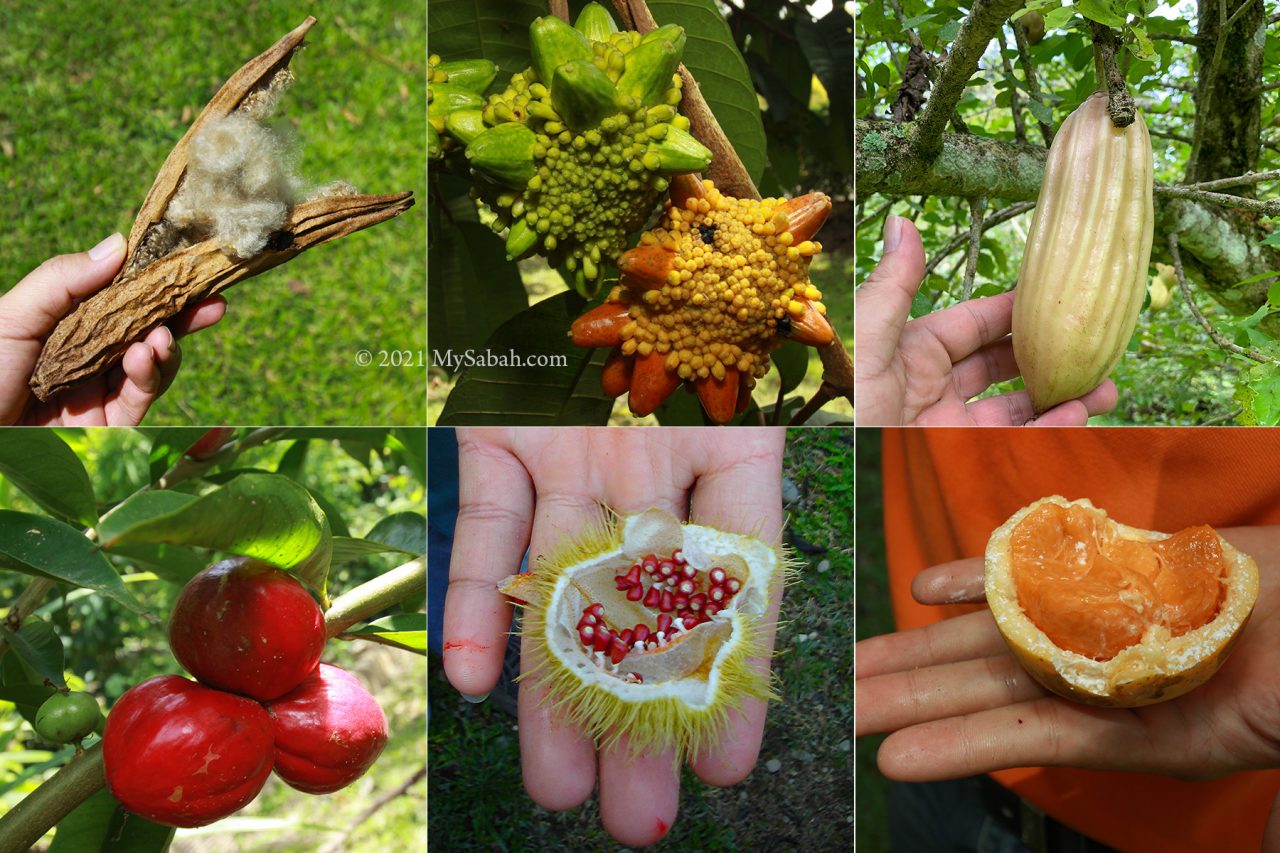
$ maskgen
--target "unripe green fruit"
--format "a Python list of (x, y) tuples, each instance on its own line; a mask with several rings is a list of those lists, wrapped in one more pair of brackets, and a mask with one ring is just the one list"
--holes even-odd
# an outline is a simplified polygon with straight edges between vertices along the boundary
[(575, 29), (582, 33), (592, 42), (604, 42), (613, 34), (619, 32), (616, 24), (610, 13), (598, 3), (593, 2), (586, 5), (575, 22)]
[(475, 59), (440, 63), (435, 69), (437, 73), (442, 72), (447, 76), (447, 83), (469, 90), (477, 94), (482, 94), (494, 80), (497, 72), (497, 67), (493, 62), (485, 59)]
[(59, 744), (77, 742), (95, 731), (98, 727), (102, 717), (98, 704), (93, 697), (81, 692), (72, 692), (68, 694), (56, 693), (44, 702), (38, 710), (34, 723), (35, 731), (46, 740)]
[(579, 60), (590, 62), (592, 58), (592, 49), (587, 37), (554, 15), (537, 18), (530, 26), (530, 44), (534, 68), (540, 80), (546, 83), (552, 80), (554, 70), (564, 63)]
[(480, 109), (476, 109), (454, 111), (445, 118), (445, 127), (448, 133), (466, 145), (487, 129)]
[(625, 70), (617, 82), (617, 89), (621, 95), (635, 99), (640, 106), (653, 106), (662, 103), (672, 82), (672, 76), (680, 63), (685, 42), (682, 29), (678, 39), (663, 38), (645, 42), (625, 55)]
[(486, 130), (467, 145), (466, 154), (472, 166), (494, 180), (514, 188), (524, 188), (536, 172), (533, 150), (536, 143), (535, 134), (523, 124), (507, 123)]
[(556, 69), (552, 77), (551, 96), (555, 109), (569, 127), (581, 131), (596, 127), (604, 118), (617, 112), (617, 90), (606, 74), (589, 61), (576, 61), (563, 64)]
[(456, 110), (467, 109), (478, 109), (483, 106), (484, 100), (481, 96), (467, 89), (449, 84), (433, 84), (429, 85), (430, 101), (428, 108), (428, 118), (443, 122), (448, 114)]
[(1025, 30), (1029, 45), (1036, 45), (1041, 42), (1045, 34), (1045, 23), (1043, 17), (1037, 12), (1033, 11), (1029, 11), (1019, 19)]

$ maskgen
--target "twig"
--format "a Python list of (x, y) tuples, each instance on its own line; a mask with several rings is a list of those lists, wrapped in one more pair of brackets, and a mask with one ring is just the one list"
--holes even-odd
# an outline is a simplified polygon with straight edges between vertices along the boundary
[(1170, 139), (1177, 142), (1189, 145), (1194, 144), (1191, 138), (1175, 133), (1155, 128), (1149, 128), (1149, 135)]
[(1192, 45), (1198, 45), (1199, 41), (1198, 37), (1194, 35), (1187, 35), (1175, 33), (1148, 33), (1148, 38), (1152, 40), (1166, 40), (1180, 42)]
[[(1036, 75), (1034, 63), (1030, 54), (1030, 47), (1023, 22), (1020, 18), (1012, 24), (1019, 57), (1019, 63), (1023, 71), (1026, 85), (1031, 98), (1044, 105)], [(1046, 149), (1053, 143), (1054, 131), (1050, 125), (1042, 121), (1037, 116), (1036, 120), (1041, 132)]]
[(797, 426), (802, 425), (828, 402), (840, 396), (850, 396), (824, 381), (817, 392), (804, 405), (789, 422), (789, 426)]
[(987, 203), (986, 196), (968, 199), (970, 214), (970, 223), (968, 231), (968, 246), (965, 273), (962, 285), (962, 298), (968, 300), (972, 295), (977, 262), (980, 251), (980, 247), (982, 232), (982, 222)]
[(1155, 192), (1164, 195), (1195, 200), (1222, 206), (1246, 210), (1270, 216), (1280, 216), (1280, 200), (1267, 201), (1220, 193), (1209, 192), (1184, 186), (1157, 184), (1154, 188)]
[(551, 14), (561, 19), (567, 23), (570, 23), (569, 14), (569, 7), (568, 0), (549, 0), (548, 7)]
[(326, 635), (330, 637), (337, 636), (356, 623), (385, 608), (401, 601), (425, 586), (426, 578), (425, 559), (417, 558), (399, 566), (345, 593), (334, 600), (325, 614)]
[[(1025, 201), (1010, 205), (985, 218), (979, 225), (982, 232), (1035, 208), (1035, 202)], [(940, 251), (933, 256), (927, 263), (925, 273), (926, 277), (948, 256), (956, 250), (970, 242), (972, 236), (967, 232), (958, 235)]]
[(82, 753), (75, 756), (0, 818), (0, 853), (23, 853), (29, 850), (49, 829), (105, 785), (101, 741)]
[(1280, 179), (1280, 169), (1264, 172), (1255, 172), (1251, 171), (1238, 176), (1212, 180), (1189, 185), (1172, 185), (1194, 190), (1211, 190), (1258, 183)]
[(855, 232), (860, 231), (867, 225), (879, 219), (891, 209), (896, 199), (891, 199), (868, 215), (858, 221), (855, 226)]
[(1108, 94), (1108, 110), (1113, 124), (1118, 128), (1124, 128), (1133, 123), (1136, 113), (1133, 99), (1126, 87), (1124, 76), (1116, 63), (1116, 52), (1119, 47), (1119, 38), (1111, 29), (1090, 19), (1088, 23), (1092, 34), (1097, 82), (1100, 89), (1104, 87)]
[[(1026, 143), (1026, 137), (1024, 120), (1021, 111), (1021, 98), (1015, 85), (1011, 84), (1009, 89), (1010, 95), (1010, 108), (1015, 130), (1015, 139), (1019, 142)], [(1007, 76), (1013, 81), (1014, 75), (1012, 64), (1006, 52), (1007, 46), (1003, 29), (1000, 35), (1000, 54), (1004, 70)]]
[(335, 15), (334, 22), (354, 43), (374, 59), (403, 73), (420, 77), (424, 72), (421, 66), (412, 62), (402, 62), (379, 51), (363, 38), (339, 15)]
[(337, 853), (347, 847), (346, 843), (349, 837), (366, 821), (387, 804), (407, 793), (409, 789), (425, 778), (427, 770), (425, 764), (402, 784), (378, 797), (368, 808), (358, 815), (349, 827), (340, 836), (321, 848), (320, 853)]
[(1179, 248), (1179, 239), (1176, 231), (1171, 231), (1166, 237), (1181, 292), (1196, 320), (1211, 338), (1216, 343), (1223, 349), (1246, 357), (1257, 362), (1267, 364), (1280, 364), (1280, 361), (1254, 348), (1247, 349), (1236, 344), (1225, 337), (1211, 324), (1199, 309), (1194, 300), (1182, 266)]

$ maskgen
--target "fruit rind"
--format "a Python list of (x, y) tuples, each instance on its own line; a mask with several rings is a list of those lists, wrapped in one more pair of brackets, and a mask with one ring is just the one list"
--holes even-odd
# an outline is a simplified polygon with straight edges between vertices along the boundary
[[(1060, 496), (1050, 496), (1021, 509), (992, 534), (986, 550), (984, 583), (988, 605), (1008, 646), (1023, 667), (1046, 689), (1071, 700), (1102, 707), (1138, 707), (1175, 698), (1199, 686), (1220, 668), (1248, 620), (1258, 592), (1258, 569), (1254, 560), (1219, 537), (1226, 563), (1226, 596), (1215, 618), (1206, 625), (1174, 638), (1164, 628), (1149, 628), (1141, 643), (1125, 649), (1108, 661), (1100, 661), (1057, 647), (1027, 617), (1017, 601), (1010, 556), (1013, 531), (1024, 518), (1045, 504), (1096, 509), (1088, 499), (1070, 501)], [(1120, 537), (1151, 542), (1169, 538), (1170, 534), (1148, 531), (1113, 522), (1099, 509), (1101, 523), (1113, 524)]]
[[(766, 614), (794, 567), (781, 548), (756, 539), (694, 524), (682, 524), (667, 512), (654, 509), (621, 519), (605, 510), (575, 538), (539, 558), (535, 571), (507, 579), (499, 588), (518, 597), (525, 607), (521, 634), (532, 641), (525, 647), (533, 652), (520, 679), (534, 678), (558, 715), (607, 746), (624, 736), (633, 755), (657, 749), (673, 749), (677, 755), (697, 755), (716, 742), (728, 725), (730, 711), (741, 709), (746, 699), (777, 699), (769, 675), (750, 660), (767, 658), (772, 625)], [(670, 681), (636, 683), (599, 672), (583, 652), (576, 633), (569, 630), (587, 602), (583, 589), (652, 553), (670, 553), (679, 548), (690, 564), (703, 568), (722, 560), (740, 560), (744, 583), (733, 604), (682, 638), (693, 641), (700, 632), (708, 643), (721, 643), (703, 669)]]

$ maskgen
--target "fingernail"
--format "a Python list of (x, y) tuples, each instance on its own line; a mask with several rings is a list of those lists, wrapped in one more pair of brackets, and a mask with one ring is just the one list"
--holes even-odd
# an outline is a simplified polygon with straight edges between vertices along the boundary
[(882, 254), (888, 254), (895, 250), (901, 241), (904, 218), (894, 215), (888, 215), (885, 224), (883, 231), (883, 247)]
[(118, 231), (105, 239), (89, 250), (87, 254), (92, 261), (99, 261), (118, 253), (124, 248), (124, 238)]
[(167, 338), (167, 342), (166, 349), (172, 354), (176, 349), (176, 340), (171, 330), (166, 326), (162, 326), (163, 329)]
[(459, 694), (468, 702), (474, 704), (479, 704), (486, 700), (489, 694), (488, 692), (485, 693), (472, 695), (463, 693)]

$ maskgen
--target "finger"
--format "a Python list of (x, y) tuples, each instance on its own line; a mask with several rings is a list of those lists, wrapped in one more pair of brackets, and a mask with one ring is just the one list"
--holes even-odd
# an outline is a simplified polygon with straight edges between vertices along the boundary
[(167, 323), (174, 333), (179, 338), (211, 326), (221, 320), (227, 309), (227, 303), (224, 297), (216, 296), (201, 301), (185, 310)]
[(857, 680), (855, 700), (857, 736), (894, 731), (927, 722), (1001, 707), (1047, 695), (1008, 652), (983, 658), (903, 671)]
[(1118, 392), (1114, 381), (1107, 379), (1097, 388), (1080, 398), (1061, 404), (1050, 409), (1033, 421), (1034, 425), (1043, 426), (1081, 425), (1086, 422), (1089, 416), (1105, 413), (1114, 409), (1118, 401)]
[[(692, 770), (705, 783), (722, 787), (734, 786), (748, 777), (758, 761), (767, 712), (767, 703), (750, 697), (744, 701), (742, 710), (729, 710), (729, 723), (718, 741), (693, 759)], [(754, 660), (751, 665), (766, 671), (768, 665)]]
[[(1026, 424), (1035, 415), (1029, 394), (1025, 391), (1016, 391), (968, 403), (965, 408), (968, 414), (975, 424), (981, 426), (1020, 426)], [(1078, 425), (1082, 425), (1087, 418), (1081, 418)]]
[(1158, 758), (1138, 717), (1129, 711), (1095, 709), (1051, 697), (914, 726), (892, 733), (879, 748), (878, 764), (885, 776), (898, 781), (927, 781), (959, 778), (1008, 768), (1032, 766), (1062, 766), (1114, 770), (1160, 770), (1151, 762)]
[[(518, 695), (519, 738), (524, 785), (530, 796), (537, 804), (551, 811), (562, 811), (577, 807), (591, 795), (596, 782), (596, 765), (594, 744), (580, 729), (565, 722), (562, 714), (554, 711), (554, 704), (546, 700), (545, 691), (536, 678), (521, 683)], [(522, 640), (522, 670), (527, 672), (532, 664), (529, 640)]]
[(1016, 377), (1019, 373), (1012, 347), (1012, 339), (1007, 336), (995, 342), (982, 347), (953, 365), (952, 369), (953, 383), (960, 399), (967, 400), (986, 390), (992, 384)]
[(857, 680), (889, 673), (994, 655), (1007, 648), (989, 611), (984, 610), (949, 619), (928, 626), (866, 639), (857, 643), (855, 668)]
[(629, 742), (625, 736), (617, 742), (602, 749), (599, 755), (601, 821), (612, 837), (628, 847), (648, 847), (663, 838), (674, 823), (678, 809), (680, 780), (674, 753), (668, 749), (642, 752), (633, 756)]
[(46, 336), (71, 309), (76, 302), (110, 282), (124, 260), (125, 239), (116, 232), (86, 252), (58, 256), (48, 259), (25, 277), (0, 300), (6, 320), (0, 335), (16, 340), (36, 339)]
[[(149, 334), (146, 341), (131, 344), (121, 362), (122, 377), (113, 391), (109, 391), (104, 403), (104, 411), (106, 422), (111, 425), (124, 426), (138, 425), (161, 391), (164, 380), (159, 362), (160, 356), (159, 348), (166, 345), (163, 338), (171, 339), (167, 330), (161, 327)], [(166, 350), (165, 357), (171, 359), (171, 354)]]
[(917, 574), (912, 581), (912, 595), (919, 603), (935, 605), (985, 602), (985, 592), (982, 559), (973, 558), (950, 562), (926, 569)]
[(459, 430), (459, 503), (444, 614), (443, 661), (446, 675), (457, 690), (471, 696), (488, 694), (500, 677), (506, 634), (511, 618), (511, 605), (498, 593), (497, 582), (518, 571), (529, 535), (533, 504), (533, 490), (528, 474), (516, 458), (485, 431)]
[(886, 218), (884, 229), (884, 251), (873, 273), (855, 290), (855, 331), (859, 367), (873, 374), (881, 372), (895, 354), (904, 327), (909, 317), (911, 304), (925, 276), (925, 260), (921, 237), (913, 224), (905, 218), (891, 215)]
[(945, 348), (953, 363), (958, 362), (985, 346), (998, 341), (1010, 334), (1013, 302), (1013, 292), (1009, 291), (994, 296), (968, 300), (920, 319), (921, 328), (934, 335)]

